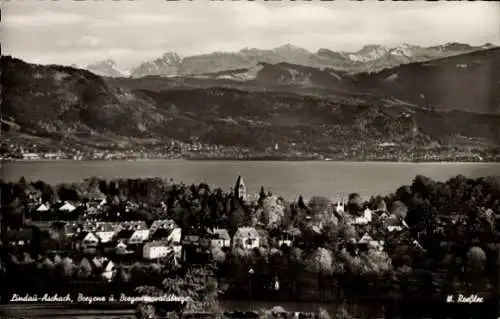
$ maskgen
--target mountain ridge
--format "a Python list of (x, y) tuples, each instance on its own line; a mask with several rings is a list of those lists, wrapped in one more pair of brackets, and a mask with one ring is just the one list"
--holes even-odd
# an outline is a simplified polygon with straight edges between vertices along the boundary
[[(191, 55), (183, 57), (174, 52), (166, 52), (160, 57), (141, 63), (137, 66), (132, 68), (126, 73), (122, 72), (122, 75), (112, 70), (107, 74), (106, 67), (94, 69), (101, 75), (115, 77), (123, 76), (142, 77), (151, 75), (176, 76), (217, 72), (234, 69), (249, 68), (261, 62), (274, 63), (284, 62), (316, 67), (329, 67), (353, 73), (379, 70), (407, 63), (416, 62), (484, 49), (488, 44), (481, 46), (474, 46), (458, 43), (448, 43), (443, 45), (426, 47), (404, 44), (388, 47), (376, 44), (366, 45), (358, 51), (352, 52), (335, 51), (321, 47), (317, 52), (311, 52), (303, 48), (289, 44), (282, 45), (272, 49), (244, 48), (235, 52), (216, 52)], [(98, 62), (92, 65), (102, 63)]]
[[(500, 135), (500, 117), (498, 113), (476, 114), (460, 110), (440, 110), (421, 103), (412, 104), (384, 91), (375, 92), (385, 73), (368, 74), (358, 77), (347, 74), (330, 74), (330, 70), (287, 64), (261, 64), (260, 79), (240, 82), (216, 79), (147, 77), (143, 78), (112, 78), (102, 77), (85, 70), (55, 65), (47, 66), (30, 64), (18, 59), (3, 56), (1, 60), (4, 79), (2, 85), (3, 97), (2, 118), (19, 126), (18, 131), (26, 135), (47, 138), (57, 144), (64, 143), (74, 148), (81, 145), (96, 148), (105, 145), (136, 145), (146, 140), (162, 144), (173, 139), (190, 144), (193, 138), (205, 144), (249, 149), (253, 152), (264, 152), (273, 145), (279, 144), (282, 151), (294, 154), (322, 154), (336, 158), (371, 155), (381, 158), (389, 152), (395, 156), (412, 152), (427, 152), (430, 144), (438, 150), (468, 146), (482, 149), (495, 147)], [(472, 73), (476, 78), (488, 68), (482, 66)], [(500, 50), (492, 50), (492, 60), (497, 60)], [(429, 81), (425, 72), (407, 73), (421, 75), (425, 82)], [(391, 150), (381, 147), (385, 142), (397, 147)], [(476, 59), (487, 59), (484, 53), (477, 52)], [(473, 81), (466, 76), (464, 82)]]

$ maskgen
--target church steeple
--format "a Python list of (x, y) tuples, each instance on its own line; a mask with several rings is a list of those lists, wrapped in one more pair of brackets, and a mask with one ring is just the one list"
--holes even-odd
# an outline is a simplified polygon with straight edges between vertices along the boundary
[(244, 201), (246, 201), (246, 187), (242, 177), (240, 176), (238, 176), (235, 187), (235, 193), (234, 191), (235, 197), (236, 199), (240, 199)]

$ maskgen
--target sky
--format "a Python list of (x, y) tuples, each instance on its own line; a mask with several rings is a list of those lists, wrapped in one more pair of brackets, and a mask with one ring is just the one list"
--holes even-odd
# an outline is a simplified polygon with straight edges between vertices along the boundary
[(3, 54), (12, 55), (32, 63), (76, 65), (81, 66), (108, 58), (116, 61), (120, 67), (127, 69), (160, 56), (167, 52), (177, 52), (182, 56), (207, 53), (215, 51), (237, 51), (246, 47), (268, 49), (289, 43), (313, 51), (323, 48), (339, 51), (356, 51), (368, 44), (378, 44), (392, 46), (404, 43), (429, 46), (453, 42), (459, 42), (480, 45), (488, 42), (500, 45), (500, 2), (430, 2), (354, 1), (338, 0), (333, 2), (297, 1), (268, 2), (258, 1), (214, 1), (200, 0), (188, 1), (144, 0), (126, 1), (96, 0), (76, 1), (6, 0), (1, 2), (2, 17), (0, 33)]

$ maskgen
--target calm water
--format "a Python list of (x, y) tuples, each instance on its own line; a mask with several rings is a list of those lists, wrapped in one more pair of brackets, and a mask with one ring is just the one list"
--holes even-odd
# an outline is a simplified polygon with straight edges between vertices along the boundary
[(347, 195), (352, 192), (357, 192), (364, 196), (389, 193), (395, 191), (399, 186), (410, 183), (418, 173), (439, 180), (444, 180), (460, 174), (470, 177), (476, 177), (492, 175), (500, 175), (500, 163), (397, 163), (375, 162), (328, 162), (324, 161), (306, 162), (260, 161), (196, 161), (174, 160), (152, 160), (150, 161), (33, 161), (3, 163), (2, 178), (6, 180), (15, 181), (23, 176), (28, 180), (41, 180), (51, 183), (77, 181), (90, 176), (109, 178), (124, 177), (128, 178), (149, 177), (173, 178), (176, 182), (183, 182), (187, 184), (205, 182), (212, 186), (222, 187), (225, 191), (234, 185), (237, 175), (242, 175), (249, 192), (258, 192), (262, 185), (275, 194), (288, 198), (296, 198), (300, 193), (306, 198), (316, 195), (334, 198)]

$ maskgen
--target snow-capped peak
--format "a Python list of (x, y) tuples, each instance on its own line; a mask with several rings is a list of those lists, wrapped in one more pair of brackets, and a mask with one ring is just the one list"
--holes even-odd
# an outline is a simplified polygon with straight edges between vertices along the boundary
[(173, 64), (177, 64), (181, 62), (182, 58), (181, 56), (174, 52), (168, 52), (164, 53), (161, 59), (164, 64), (168, 64), (169, 65)]
[(373, 61), (379, 59), (383, 56), (387, 54), (389, 50), (385, 47), (380, 45), (365, 45), (361, 50), (355, 53), (349, 54), (348, 57), (353, 61), (360, 62), (364, 62)]
[(406, 43), (404, 43), (400, 45), (392, 48), (392, 49), (389, 50), (389, 54), (395, 56), (408, 57), (412, 57), (413, 55), (413, 53), (411, 49), (413, 48), (412, 46)]
[(115, 61), (110, 59), (106, 59), (106, 60), (101, 61), (91, 64), (86, 67), (86, 69), (98, 75), (114, 77), (119, 77), (128, 76), (130, 72), (123, 70), (119, 69)]

